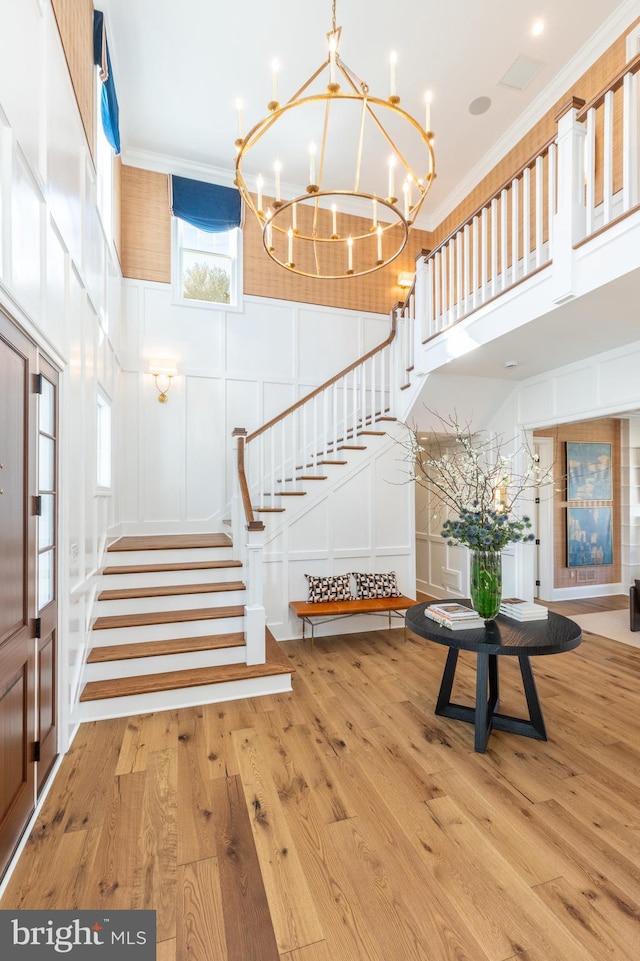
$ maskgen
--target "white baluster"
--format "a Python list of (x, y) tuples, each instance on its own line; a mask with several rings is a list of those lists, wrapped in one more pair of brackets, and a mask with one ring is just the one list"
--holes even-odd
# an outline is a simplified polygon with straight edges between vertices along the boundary
[(481, 218), (481, 288), (480, 293), (481, 303), (484, 303), (487, 298), (488, 278), (488, 211), (486, 207), (482, 209)]
[(463, 278), (463, 306), (465, 314), (469, 312), (469, 270), (470, 262), (469, 255), (470, 233), (470, 226), (468, 222), (464, 227), (464, 239)]
[(474, 216), (472, 224), (473, 246), (472, 269), (472, 304), (474, 311), (479, 304), (478, 287), (479, 257), (479, 242), (478, 217)]
[(434, 262), (434, 298), (435, 302), (434, 319), (434, 330), (431, 332), (435, 333), (442, 329), (441, 310), (441, 282), (440, 251), (435, 254)]
[(512, 284), (516, 284), (518, 277), (519, 247), (519, 230), (520, 226), (519, 211), (519, 179), (513, 179), (511, 186), (511, 202), (512, 224), (511, 228), (512, 234)]
[(637, 82), (638, 74), (626, 73), (623, 82), (623, 137), (622, 150), (623, 172), (623, 212), (627, 211), (638, 202), (638, 123)]
[(507, 241), (508, 207), (508, 191), (505, 187), (501, 192), (500, 201), (500, 271), (501, 281), (500, 286), (501, 290), (505, 289), (507, 285), (507, 251), (508, 245)]
[(336, 385), (334, 384), (330, 386), (331, 396), (331, 410), (332, 422), (333, 444), (334, 454), (337, 455), (339, 443), (338, 436), (338, 415), (337, 392)]
[(535, 264), (537, 268), (542, 265), (543, 242), (543, 166), (544, 162), (542, 156), (537, 156), (535, 166)]
[(603, 159), (604, 163), (603, 176), (603, 199), (604, 225), (608, 224), (612, 218), (613, 186), (613, 113), (614, 95), (612, 91), (608, 91), (605, 95), (604, 102), (604, 128)]
[(523, 276), (527, 275), (529, 271), (530, 231), (530, 222), (531, 218), (530, 207), (530, 168), (526, 167), (524, 171), (522, 180), (523, 190), (523, 206), (522, 229), (523, 259)]
[(498, 200), (494, 197), (491, 202), (491, 244), (490, 248), (491, 252), (491, 297), (496, 296), (497, 292), (498, 256)]
[(548, 154), (548, 251), (547, 260), (551, 262), (553, 255), (553, 222), (556, 211), (556, 200), (557, 178), (556, 158), (557, 152), (556, 144), (552, 143), (549, 147)]
[(462, 292), (462, 268), (463, 254), (462, 250), (463, 236), (462, 231), (458, 231), (456, 235), (456, 319), (460, 319), (463, 315)]
[(596, 108), (591, 108), (587, 113), (585, 151), (585, 181), (586, 189), (585, 193), (586, 213), (586, 236), (590, 235), (594, 229), (595, 195), (595, 150), (596, 128)]
[(299, 443), (298, 432), (298, 410), (293, 410), (291, 418), (291, 467), (292, 487), (293, 491), (298, 491), (297, 472), (298, 444)]
[(454, 285), (455, 279), (455, 262), (454, 258), (455, 250), (455, 237), (448, 242), (448, 278), (449, 282), (448, 301), (448, 309), (447, 326), (451, 325), (456, 320), (455, 307)]
[(315, 395), (312, 402), (313, 406), (312, 411), (312, 462), (313, 472), (317, 474), (318, 464), (319, 441), (318, 424), (318, 395)]
[(351, 396), (352, 416), (353, 432), (355, 437), (359, 429), (366, 430), (366, 426), (363, 421), (362, 424), (359, 424), (358, 409), (358, 367), (352, 373)]
[[(276, 440), (276, 431), (275, 426), (269, 429), (270, 443), (270, 470), (267, 477), (263, 479), (268, 482), (262, 485), (260, 493), (261, 506), (265, 506), (265, 493), (269, 492), (273, 494), (275, 486), (274, 480), (276, 471), (276, 456), (275, 452)], [(273, 497), (270, 496), (271, 506), (273, 506)]]

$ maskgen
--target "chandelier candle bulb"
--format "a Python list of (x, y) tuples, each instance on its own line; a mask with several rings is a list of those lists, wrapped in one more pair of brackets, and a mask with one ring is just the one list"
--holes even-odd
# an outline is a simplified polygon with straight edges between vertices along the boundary
[(337, 208), (335, 204), (332, 204), (331, 208), (332, 216), (332, 239), (338, 239), (337, 226)]
[(288, 238), (288, 263), (293, 266), (293, 228), (290, 227), (287, 232)]
[(394, 195), (395, 185), (395, 171), (396, 159), (394, 154), (389, 159), (388, 191), (388, 200), (393, 203), (395, 199)]
[(281, 200), (281, 180), (280, 178), (282, 166), (280, 161), (276, 160), (274, 164), (275, 182), (275, 200), (279, 203)]
[(390, 99), (397, 96), (397, 55), (396, 51), (392, 51), (389, 58), (390, 68)]
[(431, 91), (427, 91), (424, 98), (425, 102), (425, 130), (428, 134), (431, 130), (431, 113), (432, 93)]
[(383, 260), (382, 255), (382, 226), (378, 224), (377, 229), (377, 263), (381, 264)]
[(315, 183), (316, 173), (315, 166), (316, 148), (316, 144), (312, 142), (309, 145), (308, 151), (309, 153), (309, 185), (314, 187)]
[(372, 201), (372, 230), (376, 230), (378, 226), (377, 211), (377, 199), (374, 197)]
[(275, 110), (278, 106), (278, 82), (279, 62), (277, 59), (273, 59), (271, 64), (272, 68), (272, 101), (268, 109)]

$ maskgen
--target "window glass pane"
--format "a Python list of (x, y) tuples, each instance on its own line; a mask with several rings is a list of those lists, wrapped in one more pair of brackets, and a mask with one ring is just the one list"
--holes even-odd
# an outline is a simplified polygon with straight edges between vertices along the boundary
[(38, 549), (41, 550), (54, 545), (54, 494), (45, 494), (41, 496), (41, 513), (38, 519)]
[(183, 298), (192, 299), (226, 304), (230, 303), (231, 277), (232, 264), (229, 258), (214, 254), (205, 254), (185, 249), (183, 253)]
[(55, 432), (55, 391), (54, 387), (50, 382), (43, 378), (42, 383), (42, 393), (39, 399), (39, 405), (40, 421), (39, 428), (42, 432), (53, 435)]
[(38, 560), (38, 605), (39, 611), (54, 599), (54, 551), (51, 550), (39, 555)]
[(55, 444), (54, 440), (41, 434), (39, 440), (39, 491), (50, 491), (54, 490), (55, 463)]

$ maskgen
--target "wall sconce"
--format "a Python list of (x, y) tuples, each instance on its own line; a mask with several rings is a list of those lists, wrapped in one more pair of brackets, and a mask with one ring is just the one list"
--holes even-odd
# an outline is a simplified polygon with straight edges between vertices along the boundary
[(409, 289), (412, 287), (414, 280), (414, 273), (406, 271), (403, 271), (399, 273), (397, 281), (399, 287), (403, 289)]
[(168, 359), (153, 359), (149, 361), (148, 371), (153, 375), (156, 388), (158, 392), (158, 401), (165, 404), (167, 400), (167, 394), (171, 387), (173, 377), (177, 375), (178, 371), (177, 365), (175, 361)]

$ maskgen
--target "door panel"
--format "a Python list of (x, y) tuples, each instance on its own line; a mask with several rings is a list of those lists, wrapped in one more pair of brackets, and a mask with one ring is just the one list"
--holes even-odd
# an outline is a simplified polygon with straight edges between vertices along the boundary
[(30, 497), (35, 487), (35, 405), (32, 383), (36, 354), (34, 345), (0, 311), (0, 464), (1, 488), (0, 501), (0, 877), (13, 852), (34, 807), (35, 767), (33, 753), (35, 734), (35, 641), (34, 637), (36, 528)]

